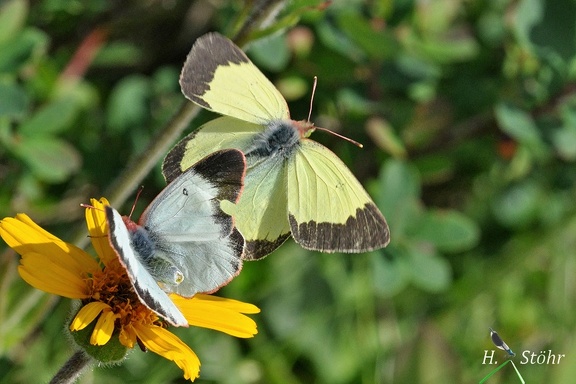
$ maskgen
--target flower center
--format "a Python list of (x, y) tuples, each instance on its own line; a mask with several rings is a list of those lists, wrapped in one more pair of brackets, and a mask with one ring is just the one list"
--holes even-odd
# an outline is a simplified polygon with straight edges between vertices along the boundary
[(142, 303), (138, 297), (134, 289), (125, 269), (118, 260), (113, 260), (107, 264), (105, 268), (93, 274), (88, 280), (91, 291), (91, 298), (85, 300), (85, 304), (92, 301), (99, 301), (108, 304), (111, 308), (113, 313), (119, 315), (116, 325), (122, 328), (132, 322), (138, 322), (143, 324), (165, 326), (164, 321)]

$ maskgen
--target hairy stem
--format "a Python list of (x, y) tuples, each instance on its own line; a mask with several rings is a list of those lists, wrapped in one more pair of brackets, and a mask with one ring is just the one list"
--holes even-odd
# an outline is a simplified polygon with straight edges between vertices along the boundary
[(93, 361), (89, 356), (82, 351), (77, 351), (62, 367), (56, 375), (52, 379), (49, 384), (68, 384), (73, 383), (77, 380), (84, 370), (90, 366)]

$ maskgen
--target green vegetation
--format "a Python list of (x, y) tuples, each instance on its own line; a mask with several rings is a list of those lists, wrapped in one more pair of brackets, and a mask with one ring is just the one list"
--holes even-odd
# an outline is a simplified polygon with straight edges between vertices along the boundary
[[(386, 249), (362, 255), (319, 254), (305, 251), (291, 241), (262, 261), (246, 263), (241, 274), (218, 294), (258, 305), (263, 312), (255, 316), (260, 333), (248, 341), (196, 328), (175, 331), (199, 355), (202, 365), (200, 383), (477, 383), (498, 366), (482, 364), (486, 351), (494, 350), (499, 365), (507, 354), (492, 345), (488, 327), (493, 327), (516, 353), (515, 365), (528, 383), (571, 383), (576, 375), (575, 325), (576, 268), (576, 3), (566, 0), (535, 0), (335, 1), (327, 7), (314, 0), (275, 1), (176, 1), (128, 2), (62, 0), (10, 0), (0, 4), (0, 218), (24, 211), (45, 228), (66, 241), (87, 240), (82, 204), (92, 197), (109, 196), (122, 213), (128, 213), (139, 184), (145, 185), (134, 218), (165, 185), (160, 173), (160, 161), (177, 137), (162, 150), (152, 148), (174, 115), (191, 106), (180, 93), (177, 76), (195, 37), (214, 29), (248, 44), (248, 54), (288, 98), (293, 119), (307, 118), (313, 76), (319, 76), (312, 121), (364, 144), (363, 150), (321, 131), (312, 136), (338, 154), (370, 192), (390, 223), (391, 243)], [(0, 262), (0, 382), (47, 382), (72, 353), (71, 343), (63, 334), (71, 303), (30, 288), (17, 274), (18, 256), (3, 244)], [(122, 366), (93, 368), (80, 382), (133, 383), (183, 382), (181, 369), (159, 356), (134, 350)], [(559, 365), (521, 364), (523, 350), (566, 355)], [(489, 384), (519, 382), (511, 363), (485, 381)], [(144, 180), (125, 176), (142, 157), (151, 161)], [(203, 111), (176, 136), (182, 136), (215, 116)], [(256, 3), (271, 3), (280, 12), (253, 13)]]

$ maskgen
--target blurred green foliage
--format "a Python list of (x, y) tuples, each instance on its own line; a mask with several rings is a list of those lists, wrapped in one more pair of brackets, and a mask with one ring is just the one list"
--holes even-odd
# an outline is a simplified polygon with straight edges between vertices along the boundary
[[(295, 120), (307, 117), (313, 75), (319, 78), (313, 113), (315, 123), (364, 143), (364, 150), (318, 131), (313, 137), (335, 151), (364, 183), (389, 221), (392, 241), (386, 249), (363, 255), (330, 255), (306, 252), (291, 241), (263, 261), (246, 264), (240, 276), (221, 291), (222, 295), (258, 304), (259, 334), (252, 340), (239, 340), (204, 329), (176, 330), (202, 359), (201, 382), (242, 383), (477, 383), (496, 366), (482, 365), (485, 350), (493, 350), (487, 327), (494, 327), (518, 355), (515, 362), (527, 382), (571, 383), (576, 375), (575, 313), (576, 239), (576, 2), (568, 0), (466, 0), (415, 0), (333, 1), (330, 5), (311, 0), (278, 1), (276, 11), (250, 19), (257, 1), (131, 1), (7, 0), (0, 7), (0, 217), (24, 212), (66, 241), (84, 226), (80, 204), (105, 192), (129, 161), (143, 152), (185, 100), (178, 89), (178, 72), (195, 38), (211, 29), (235, 34), (246, 20), (267, 21), (245, 38), (267, 37), (250, 43), (248, 53), (287, 96)], [(47, 382), (71, 354), (71, 342), (62, 336), (71, 303), (30, 289), (16, 274), (17, 256), (4, 246), (0, 263), (0, 382)], [(122, 366), (93, 368), (80, 382), (134, 383), (183, 382), (179, 368), (158, 356), (134, 351)], [(519, 365), (521, 351), (550, 351), (567, 355), (560, 365)], [(139, 203), (140, 211), (164, 186), (157, 166), (151, 174)], [(510, 364), (486, 381), (490, 383), (518, 382)], [(190, 125), (190, 131), (214, 115), (205, 112)], [(504, 352), (496, 351), (496, 360), (504, 359)]]

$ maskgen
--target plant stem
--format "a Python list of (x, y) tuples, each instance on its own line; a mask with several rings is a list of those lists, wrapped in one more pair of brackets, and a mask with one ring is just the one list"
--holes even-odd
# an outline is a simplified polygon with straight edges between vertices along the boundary
[(81, 374), (93, 361), (89, 356), (82, 351), (76, 351), (72, 356), (63, 366), (50, 382), (50, 384), (69, 384), (75, 382)]

